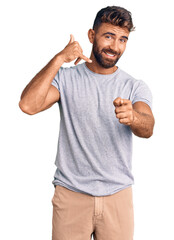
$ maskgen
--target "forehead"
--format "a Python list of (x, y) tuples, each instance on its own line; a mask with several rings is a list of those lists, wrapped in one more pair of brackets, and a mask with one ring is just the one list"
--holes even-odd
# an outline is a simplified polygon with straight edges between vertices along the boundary
[(101, 35), (107, 32), (109, 32), (113, 33), (117, 35), (121, 35), (128, 36), (129, 34), (129, 32), (127, 28), (122, 28), (118, 26), (115, 26), (109, 23), (102, 23), (99, 27), (96, 34), (100, 34)]

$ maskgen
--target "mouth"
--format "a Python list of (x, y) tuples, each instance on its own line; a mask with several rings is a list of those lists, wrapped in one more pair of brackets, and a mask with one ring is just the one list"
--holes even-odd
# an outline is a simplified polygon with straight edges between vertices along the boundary
[(105, 55), (111, 58), (113, 58), (117, 55), (106, 51), (102, 51), (106, 54)]

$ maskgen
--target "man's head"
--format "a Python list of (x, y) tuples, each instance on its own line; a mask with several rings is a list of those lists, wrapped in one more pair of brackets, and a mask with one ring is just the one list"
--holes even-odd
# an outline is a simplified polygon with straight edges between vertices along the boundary
[(102, 23), (109, 23), (115, 26), (117, 26), (123, 28), (128, 28), (126, 29), (130, 32), (134, 30), (135, 28), (133, 25), (131, 14), (129, 11), (124, 8), (116, 6), (109, 6), (105, 8), (103, 8), (98, 12), (94, 21), (93, 28), (97, 34), (98, 27), (99, 28)]
[(128, 39), (129, 33), (135, 29), (132, 22), (131, 13), (125, 9), (120, 7), (113, 6), (111, 7), (107, 7), (102, 9), (98, 12), (94, 21), (93, 28), (94, 29), (90, 29), (88, 33), (89, 39), (93, 46), (92, 52), (97, 62), (101, 67), (106, 68), (110, 68), (114, 66), (117, 62), (123, 53), (126, 47), (126, 44)]

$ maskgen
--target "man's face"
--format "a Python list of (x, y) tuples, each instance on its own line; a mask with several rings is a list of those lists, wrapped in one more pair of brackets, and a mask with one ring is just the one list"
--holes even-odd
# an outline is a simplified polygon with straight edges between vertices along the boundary
[(121, 28), (117, 26), (115, 26), (109, 23), (102, 23), (95, 34), (94, 38), (92, 51), (99, 65), (104, 68), (112, 68), (117, 62), (123, 53), (126, 47), (127, 39), (128, 41), (129, 31), (125, 28)]

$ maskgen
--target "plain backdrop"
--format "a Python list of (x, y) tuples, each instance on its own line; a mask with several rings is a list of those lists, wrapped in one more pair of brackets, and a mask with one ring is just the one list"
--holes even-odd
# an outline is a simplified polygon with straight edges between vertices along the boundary
[[(89, 42), (87, 35), (88, 30), (92, 25), (97, 12), (103, 7), (114, 5), (125, 7), (131, 12), (136, 31), (131, 33), (128, 41), (126, 50), (117, 65), (122, 69), (137, 79), (142, 79), (147, 83), (153, 94), (153, 113), (155, 117), (154, 135), (148, 139), (133, 136), (133, 154), (132, 161), (135, 184), (133, 186), (133, 194), (135, 221), (135, 227), (134, 240), (174, 239), (173, 224), (174, 204), (174, 170), (173, 137), (174, 133), (173, 116), (173, 57), (174, 53), (173, 40), (173, 12), (172, 1), (147, 1), (131, 0), (109, 1), (76, 1), (36, 0), (24, 1), (20, 0), (12, 1), (1, 2), (0, 11), (1, 32), (0, 45), (0, 66), (1, 70), (0, 91), (1, 116), (0, 132), (1, 140), (0, 163), (0, 239), (5, 240), (15, 239), (22, 240), (46, 240), (51, 239), (52, 223), (52, 205), (51, 200), (54, 193), (52, 182), (56, 167), (54, 163), (57, 150), (60, 117), (57, 103), (47, 110), (32, 116), (22, 112), (18, 105), (22, 91), (29, 82), (57, 53), (63, 49), (68, 42), (72, 33), (81, 46), (85, 55), (89, 57), (92, 46)], [(72, 67), (73, 63), (62, 65)]]

